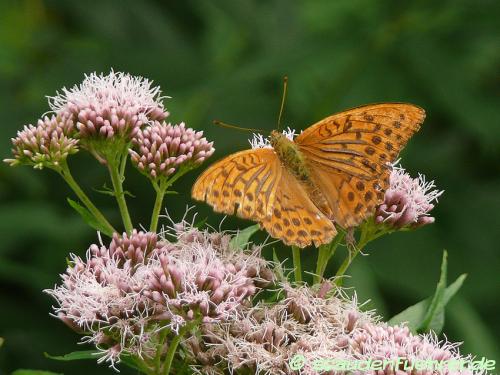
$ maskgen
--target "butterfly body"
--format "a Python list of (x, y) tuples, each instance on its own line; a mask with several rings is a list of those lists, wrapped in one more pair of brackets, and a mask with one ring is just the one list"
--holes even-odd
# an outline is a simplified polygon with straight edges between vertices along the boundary
[(305, 182), (310, 179), (309, 171), (304, 157), (295, 143), (282, 133), (276, 131), (272, 131), (269, 137), (270, 143), (278, 157), (284, 167), (298, 179)]
[(285, 244), (303, 247), (313, 244), (317, 246), (328, 243), (334, 238), (337, 232), (335, 225), (345, 228), (354, 227), (373, 214), (376, 206), (383, 200), (384, 190), (388, 187), (391, 164), (412, 135), (418, 131), (426, 113), (417, 106), (401, 103), (383, 103), (359, 107), (330, 116), (307, 128), (293, 140), (278, 131), (271, 132), (268, 143), (256, 148), (235, 153), (212, 165), (200, 176), (193, 187), (192, 196), (213, 206), (215, 211), (228, 214), (236, 214), (240, 217), (256, 221), (272, 236), (282, 240)]

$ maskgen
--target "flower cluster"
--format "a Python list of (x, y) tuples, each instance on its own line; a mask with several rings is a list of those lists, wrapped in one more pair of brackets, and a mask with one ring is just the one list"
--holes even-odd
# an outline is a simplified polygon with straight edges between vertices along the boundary
[(178, 242), (172, 242), (155, 234), (135, 231), (130, 235), (114, 235), (109, 246), (97, 245), (90, 246), (85, 260), (73, 255), (71, 264), (62, 276), (63, 283), (46, 292), (55, 298), (58, 306), (54, 308), (56, 316), (76, 331), (85, 335), (82, 341), (95, 344), (102, 352), (100, 361), (109, 361), (113, 367), (124, 354), (146, 358), (153, 358), (162, 345), (168, 346), (168, 342), (161, 342), (161, 333), (168, 329), (171, 337), (190, 321), (217, 322), (232, 319), (262, 285), (272, 280), (272, 274), (265, 261), (259, 257), (259, 248), (247, 251), (235, 250), (231, 244), (229, 235), (198, 230), (185, 224), (176, 226), (175, 236)]
[(78, 141), (69, 136), (74, 130), (73, 120), (63, 115), (61, 116), (45, 117), (39, 120), (36, 126), (30, 125), (17, 133), (17, 137), (11, 139), (13, 146), (12, 151), (14, 158), (3, 160), (13, 166), (22, 164), (27, 165), (32, 165), (34, 168), (41, 169), (45, 167), (50, 168), (58, 168), (66, 159), (69, 155), (78, 152)]
[[(469, 359), (460, 356), (456, 345), (445, 342), (438, 342), (432, 334), (414, 335), (404, 325), (392, 327), (384, 323), (378, 322), (373, 313), (361, 311), (355, 300), (342, 295), (340, 290), (335, 290), (327, 295), (313, 291), (306, 287), (292, 288), (285, 285), (286, 299), (273, 305), (260, 305), (246, 310), (242, 318), (236, 321), (219, 323), (205, 326), (201, 338), (192, 337), (185, 344), (190, 356), (199, 365), (194, 369), (201, 374), (225, 374), (223, 366), (228, 366), (229, 371), (260, 374), (347, 374), (351, 371), (317, 371), (317, 361), (334, 359), (351, 360), (395, 360), (399, 358), (407, 358), (411, 367), (412, 361), (423, 360)], [(414, 374), (413, 370), (400, 370), (395, 372), (388, 367), (376, 374)], [(290, 362), (297, 355), (303, 359), (298, 369), (290, 367)], [(444, 374), (480, 374), (482, 371), (451, 371)]]
[(425, 176), (419, 174), (419, 178), (413, 178), (401, 167), (395, 166), (392, 171), (390, 177), (390, 186), (385, 193), (384, 202), (376, 208), (375, 221), (379, 224), (384, 223), (392, 227), (397, 229), (409, 226), (414, 228), (435, 222), (434, 218), (428, 215), (434, 206), (432, 202), (437, 201), (438, 197), (442, 195), (443, 191), (436, 190), (434, 181), (426, 181)]
[(184, 123), (177, 125), (172, 125), (156, 121), (151, 125), (142, 130), (139, 130), (132, 140), (134, 148), (130, 150), (131, 159), (133, 163), (139, 170), (150, 178), (155, 179), (161, 177), (167, 177), (178, 171), (181, 166), (187, 169), (197, 166), (213, 154), (214, 150), (213, 146), (213, 142), (208, 142), (203, 136), (203, 131), (197, 132), (190, 128), (186, 128)]
[(80, 85), (76, 85), (70, 89), (63, 88), (61, 93), (49, 98), (50, 107), (55, 113), (72, 118), (75, 122), (79, 137), (83, 139), (97, 137), (104, 139), (119, 136), (129, 139), (135, 135), (141, 126), (156, 120), (162, 120), (168, 116), (163, 105), (160, 88), (152, 86), (152, 82), (142, 77), (133, 76), (125, 73), (111, 71), (108, 75), (94, 73), (87, 75)]

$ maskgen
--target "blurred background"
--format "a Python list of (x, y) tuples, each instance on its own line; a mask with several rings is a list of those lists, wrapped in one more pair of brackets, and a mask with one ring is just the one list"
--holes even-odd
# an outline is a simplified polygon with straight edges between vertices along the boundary
[[(173, 122), (185, 121), (191, 127), (205, 130), (206, 137), (215, 141), (216, 151), (210, 163), (229, 153), (248, 147), (249, 134), (212, 126), (212, 119), (270, 130), (276, 126), (283, 75), (289, 75), (289, 88), (284, 124), (299, 130), (334, 112), (372, 102), (399, 101), (415, 103), (426, 109), (428, 115), (424, 125), (402, 154), (402, 163), (414, 176), (420, 171), (446, 192), (433, 212), (437, 222), (412, 233), (398, 233), (379, 239), (367, 248), (368, 256), (357, 258), (352, 269), (350, 284), (355, 286), (361, 301), (371, 299), (366, 308), (376, 308), (385, 319), (433, 293), (436, 285), (443, 248), (449, 251), (449, 283), (462, 273), (469, 273), (464, 287), (447, 308), (445, 332), (451, 341), (465, 341), (461, 351), (498, 360), (500, 294), (499, 281), (500, 259), (500, 57), (499, 2), (492, 0), (468, 1), (326, 0), (295, 2), (283, 1), (94, 1), (0, 0), (0, 159), (10, 156), (10, 140), (23, 125), (35, 122), (48, 108), (45, 96), (81, 81), (85, 72), (108, 72), (112, 68), (153, 79), (171, 99), (166, 102)], [(65, 364), (44, 358), (43, 353), (62, 354), (85, 348), (76, 344), (78, 336), (49, 315), (52, 300), (41, 291), (57, 283), (70, 251), (82, 256), (89, 245), (97, 240), (95, 232), (88, 228), (64, 200), (73, 195), (53, 171), (34, 171), (27, 167), (10, 168), (2, 162), (0, 173), (0, 334), (6, 341), (0, 351), (0, 374), (8, 373), (17, 368), (37, 368), (69, 374), (106, 374), (109, 370), (90, 361)], [(90, 157), (81, 152), (69, 160), (76, 178), (115, 223), (119, 222), (113, 199), (92, 190), (108, 183), (106, 172)], [(128, 201), (136, 223), (148, 223), (153, 203), (153, 190), (139, 173), (130, 168), (125, 185), (135, 196)], [(181, 218), (186, 204), (193, 204), (188, 191), (201, 169), (190, 173), (174, 187), (181, 196), (167, 196), (166, 205), (174, 218)], [(221, 218), (203, 204), (196, 204), (200, 215), (216, 226)], [(225, 229), (246, 227), (249, 223), (232, 217), (223, 224)], [(315, 261), (313, 248), (304, 252), (304, 261)], [(290, 255), (288, 248), (277, 251), (282, 260)]]

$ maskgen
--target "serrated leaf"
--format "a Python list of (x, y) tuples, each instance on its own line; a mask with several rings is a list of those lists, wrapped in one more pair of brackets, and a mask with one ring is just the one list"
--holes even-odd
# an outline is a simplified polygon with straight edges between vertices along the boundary
[(258, 224), (256, 224), (248, 227), (238, 232), (235, 237), (232, 238), (229, 244), (235, 248), (242, 248), (247, 244), (248, 244), (250, 239), (252, 235), (256, 233), (260, 228)]
[(76, 360), (95, 359), (99, 358), (99, 353), (94, 350), (88, 350), (84, 351), (77, 351), (73, 352), (60, 356), (54, 356), (44, 352), (44, 356), (47, 358), (59, 361), (72, 361)]
[(66, 198), (69, 204), (83, 219), (88, 225), (97, 230), (105, 234), (111, 238), (112, 234), (107, 228), (103, 227), (99, 221), (95, 218), (89, 210), (81, 205), (77, 202), (69, 198)]
[[(446, 287), (447, 273), (447, 253), (446, 249), (443, 253), (441, 268), (441, 273), (440, 278), (436, 287), (436, 290), (431, 302), (427, 310), (424, 318), (417, 330), (422, 332), (426, 332), (430, 329), (434, 319), (441, 321), (441, 328), (444, 323), (444, 295)], [(443, 317), (439, 317), (440, 313), (443, 313)], [(440, 323), (436, 321), (436, 325), (439, 325)]]
[[(405, 322), (412, 332), (422, 332), (420, 328), (425, 318), (427, 312), (431, 303), (431, 297), (421, 301), (416, 304), (409, 307), (390, 319), (388, 323), (391, 325), (396, 325)], [(436, 315), (430, 325), (430, 329), (439, 334), (444, 326), (444, 308), (461, 287), (467, 275), (466, 274), (462, 274), (449, 286), (445, 290), (443, 300), (443, 310)]]
[(46, 371), (38, 370), (23, 369), (19, 369), (15, 371), (10, 375), (63, 375), (63, 374)]
[(421, 301), (416, 304), (409, 307), (404, 310), (391, 318), (388, 322), (392, 326), (407, 322), (407, 326), (408, 326), (412, 332), (416, 332), (421, 323), (422, 322), (427, 311), (430, 303), (430, 298), (428, 298), (422, 301)]
[(448, 303), (454, 295), (458, 292), (467, 276), (466, 274), (463, 274), (457, 278), (451, 285), (446, 288), (444, 292), (442, 309), (436, 312), (435, 317), (431, 321), (428, 330), (431, 330), (438, 334), (442, 331), (445, 321), (445, 308)]

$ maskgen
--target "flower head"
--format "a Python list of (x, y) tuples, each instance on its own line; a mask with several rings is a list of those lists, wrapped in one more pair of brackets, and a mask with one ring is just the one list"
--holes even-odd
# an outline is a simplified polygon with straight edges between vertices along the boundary
[(164, 351), (165, 347), (159, 347), (159, 337), (168, 327), (167, 342), (160, 344), (167, 346), (169, 340), (179, 333), (180, 328), (187, 324), (213, 323), (230, 320), (238, 316), (240, 310), (249, 303), (249, 298), (259, 290), (258, 283), (264, 281), (269, 276), (266, 262), (258, 256), (258, 249), (242, 251), (232, 248), (229, 235), (198, 230), (182, 222), (172, 230), (172, 236), (179, 239), (174, 243), (155, 234), (134, 231), (129, 235), (114, 235), (110, 245), (91, 245), (85, 259), (72, 255), (71, 264), (62, 276), (62, 283), (46, 291), (58, 302), (54, 310), (56, 316), (75, 331), (85, 335), (81, 342), (94, 343), (99, 350), (99, 362), (107, 362), (113, 367), (118, 364), (123, 354), (130, 354), (150, 359), (154, 358), (157, 350)]
[(392, 171), (390, 177), (390, 186), (385, 193), (384, 202), (376, 208), (375, 221), (378, 223), (385, 223), (396, 228), (400, 228), (408, 226), (417, 227), (434, 222), (434, 218), (428, 215), (434, 206), (433, 202), (438, 200), (438, 197), (442, 195), (443, 191), (436, 190), (434, 181), (426, 181), (425, 176), (420, 173), (418, 178), (413, 178), (401, 167), (395, 166)]
[(155, 120), (162, 120), (169, 115), (164, 108), (159, 87), (152, 86), (152, 82), (144, 78), (120, 72), (111, 71), (108, 75), (94, 73), (87, 75), (80, 85), (76, 85), (70, 89), (63, 88), (62, 92), (53, 97), (49, 97), (49, 105), (56, 114), (63, 115), (74, 120), (80, 138), (87, 138), (91, 137), (108, 138), (119, 136), (128, 139), (135, 135), (141, 126)]
[[(252, 149), (263, 148), (272, 148), (271, 143), (270, 145), (270, 140), (268, 137), (264, 137), (262, 134), (256, 133), (257, 134), (253, 134), (253, 137), (249, 142), (252, 148)], [(295, 129), (291, 129), (289, 126), (288, 128), (283, 130), (282, 132), (289, 140), (293, 141), (297, 134), (296, 133)]]
[(203, 136), (203, 131), (197, 132), (190, 128), (186, 128), (185, 124), (173, 125), (162, 122), (155, 121), (152, 125), (148, 126), (144, 129), (137, 132), (133, 139), (134, 148), (130, 150), (131, 159), (134, 165), (143, 173), (153, 179), (161, 177), (167, 177), (173, 174), (181, 168), (189, 169), (199, 165), (214, 153), (213, 142), (208, 142)]
[(64, 115), (58, 116), (46, 117), (39, 120), (36, 126), (30, 125), (18, 132), (16, 137), (12, 139), (14, 159), (3, 160), (12, 166), (21, 164), (32, 165), (34, 168), (41, 169), (45, 167), (52, 168), (58, 168), (61, 163), (65, 161), (68, 155), (78, 152), (78, 140), (74, 139), (70, 136), (74, 128), (73, 121), (68, 117)]
[[(194, 337), (184, 344), (191, 359), (200, 365), (195, 369), (200, 373), (223, 374), (225, 367), (234, 372), (241, 370), (246, 373), (282, 375), (287, 374), (305, 374), (309, 375), (326, 374), (353, 374), (360, 375), (367, 372), (344, 370), (340, 369), (335, 372), (327, 369), (318, 370), (316, 366), (320, 360), (327, 364), (332, 360), (359, 361), (378, 360), (397, 363), (398, 358), (408, 359), (408, 370), (404, 370), (400, 367), (381, 370), (376, 374), (416, 374), (411, 367), (417, 360), (430, 360), (439, 361), (452, 359), (458, 361), (471, 359), (460, 355), (457, 344), (437, 340), (433, 334), (414, 335), (405, 325), (392, 327), (382, 322), (371, 312), (363, 312), (355, 300), (343, 295), (342, 290), (334, 290), (334, 294), (326, 298), (306, 287), (293, 288), (284, 284), (285, 299), (272, 305), (260, 304), (247, 310), (238, 320), (211, 324), (205, 327), (201, 338)], [(461, 370), (455, 372), (444, 368), (443, 374), (469, 375), (482, 373), (481, 369), (477, 371)], [(301, 358), (300, 368), (291, 368), (292, 359), (297, 356)], [(429, 371), (422, 374), (436, 373)]]

